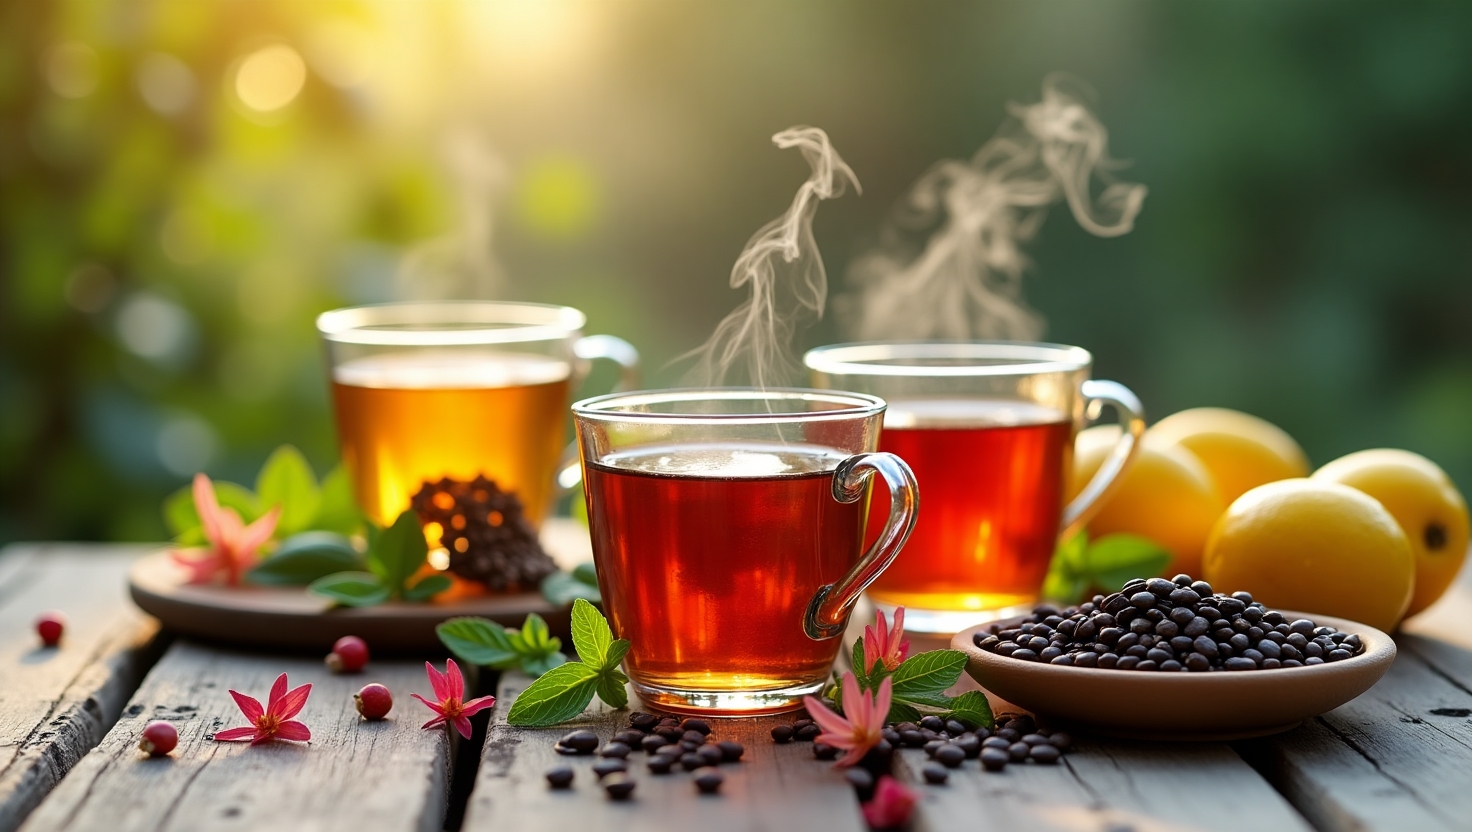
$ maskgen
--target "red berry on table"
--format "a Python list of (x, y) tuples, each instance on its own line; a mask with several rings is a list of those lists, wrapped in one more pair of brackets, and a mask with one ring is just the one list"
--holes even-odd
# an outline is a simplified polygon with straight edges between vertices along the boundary
[(390, 692), (383, 684), (371, 683), (362, 688), (354, 697), (358, 712), (367, 720), (379, 720), (384, 718), (392, 708), (392, 697)]
[(325, 659), (327, 666), (335, 673), (356, 673), (362, 670), (367, 664), (369, 657), (368, 647), (362, 639), (356, 636), (344, 636), (336, 641), (331, 652)]
[(65, 617), (62, 613), (55, 611), (48, 611), (40, 615), (36, 622), (36, 630), (44, 645), (48, 647), (55, 647), (61, 639), (65, 628)]
[(171, 723), (164, 721), (155, 721), (148, 724), (143, 731), (139, 744), (139, 748), (151, 756), (165, 756), (177, 746), (177, 731)]

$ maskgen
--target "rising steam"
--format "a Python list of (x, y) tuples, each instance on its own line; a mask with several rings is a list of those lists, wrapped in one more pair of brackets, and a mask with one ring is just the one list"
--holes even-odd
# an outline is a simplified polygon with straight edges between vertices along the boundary
[(456, 190), (455, 224), (442, 235), (413, 246), (401, 260), (396, 276), (397, 298), (417, 300), (472, 299), (495, 299), (504, 285), (504, 271), (494, 253), (494, 237), (497, 203), (505, 189), (509, 175), (504, 162), (478, 133), (467, 127), (449, 131), (444, 137), (441, 148), (444, 164)]
[[(1120, 165), (1107, 155), (1107, 131), (1062, 77), (1052, 75), (1044, 81), (1042, 101), (1029, 106), (1008, 105), (1012, 118), (968, 161), (942, 160), (917, 181), (882, 234), (881, 248), (856, 259), (847, 276), (857, 295), (842, 298), (841, 315), (859, 340), (984, 338), (1034, 340), (1042, 335), (1044, 320), (1023, 301), (1021, 281), (1028, 260), (1019, 247), (1034, 235), (1044, 220), (1047, 206), (1063, 198), (1081, 227), (1098, 236), (1117, 236), (1129, 232), (1146, 196), (1146, 186), (1113, 181), (1108, 172)], [(913, 243), (916, 234), (935, 229), (922, 248)], [(1092, 178), (1105, 185), (1096, 200), (1091, 193)]]
[(719, 324), (705, 345), (692, 353), (698, 360), (691, 372), (692, 383), (707, 385), (727, 383), (730, 373), (744, 363), (745, 381), (762, 388), (791, 366), (783, 348), (790, 343), (793, 327), (805, 310), (821, 318), (827, 295), (826, 272), (812, 232), (812, 223), (819, 201), (843, 195), (848, 182), (861, 191), (856, 175), (838, 155), (823, 130), (811, 127), (794, 127), (776, 134), (772, 140), (780, 148), (798, 147), (813, 171), (799, 189), (786, 213), (762, 227), (748, 242), (732, 268), (730, 284), (733, 288), (749, 286), (750, 297)]

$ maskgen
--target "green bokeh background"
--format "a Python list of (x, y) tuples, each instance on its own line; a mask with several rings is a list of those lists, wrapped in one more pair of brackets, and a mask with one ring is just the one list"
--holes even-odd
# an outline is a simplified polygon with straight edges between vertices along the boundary
[[(1273, 2), (353, 2), (170, 0), (107, 3), (59, 0), (0, 8), (0, 538), (160, 539), (159, 501), (197, 469), (247, 483), (274, 445), (296, 443), (323, 472), (336, 456), (313, 317), (338, 305), (419, 296), (491, 296), (571, 304), (588, 311), (592, 330), (624, 335), (642, 350), (652, 385), (678, 381), (677, 355), (698, 345), (742, 296), (726, 286), (729, 267), (750, 233), (783, 210), (807, 171), (798, 155), (773, 149), (770, 134), (800, 122), (825, 128), (865, 189), (821, 206), (815, 229), (835, 287), (909, 183), (941, 157), (966, 158), (997, 130), (1009, 101), (1035, 102), (1045, 74), (1062, 69), (1094, 86), (1114, 154), (1134, 162), (1124, 175), (1151, 188), (1135, 232), (1121, 239), (1094, 239), (1056, 209), (1030, 248), (1029, 301), (1049, 318), (1048, 338), (1093, 349), (1099, 375), (1131, 385), (1155, 417), (1196, 404), (1238, 407), (1275, 421), (1299, 439), (1316, 465), (1358, 448), (1395, 445), (1424, 453), (1472, 486), (1472, 49), (1472, 6), (1463, 3)], [(263, 115), (241, 102), (236, 73), (248, 55), (281, 44), (305, 58), (306, 80), (288, 105)], [(828, 319), (799, 333), (798, 349), (841, 337)]]

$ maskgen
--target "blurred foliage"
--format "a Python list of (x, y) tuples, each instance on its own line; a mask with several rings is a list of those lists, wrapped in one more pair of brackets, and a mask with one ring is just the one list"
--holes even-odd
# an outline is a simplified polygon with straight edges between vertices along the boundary
[[(823, 204), (815, 227), (835, 286), (907, 185), (940, 157), (966, 157), (995, 132), (1009, 100), (1035, 101), (1043, 75), (1064, 69), (1094, 85), (1115, 155), (1135, 160), (1128, 177), (1151, 188), (1138, 228), (1124, 239), (1093, 239), (1056, 211), (1033, 245), (1028, 299), (1050, 319), (1049, 337), (1093, 349), (1099, 374), (1131, 385), (1155, 417), (1193, 404), (1245, 408), (1294, 433), (1317, 464), (1364, 446), (1401, 446), (1427, 454), (1472, 487), (1472, 127), (1472, 8), (1464, 4), (1333, 2), (778, 3), (578, 2), (292, 2), (288, 0), (59, 0), (0, 8), (0, 538), (160, 539), (159, 501), (197, 470), (245, 483), (276, 445), (293, 442), (323, 471), (336, 457), (313, 316), (337, 305), (405, 297), (496, 296), (572, 304), (589, 312), (592, 330), (626, 335), (644, 352), (652, 385), (677, 381), (673, 357), (699, 344), (740, 298), (725, 281), (745, 238), (788, 204), (803, 163), (770, 147), (769, 135), (798, 122), (823, 126), (864, 184), (864, 195)], [(842, 337), (829, 319), (800, 334), (802, 348)]]

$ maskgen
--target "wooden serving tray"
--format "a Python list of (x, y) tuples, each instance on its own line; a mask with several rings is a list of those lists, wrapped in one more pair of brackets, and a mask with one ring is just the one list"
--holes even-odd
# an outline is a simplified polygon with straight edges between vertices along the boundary
[[(375, 652), (444, 652), (433, 628), (450, 617), (469, 615), (486, 617), (508, 626), (519, 626), (528, 613), (541, 614), (555, 635), (568, 639), (570, 607), (554, 607), (539, 593), (500, 594), (423, 604), (393, 602), (366, 608), (335, 607), (330, 601), (307, 593), (303, 587), (228, 587), (184, 584), (185, 573), (173, 563), (166, 549), (138, 559), (129, 572), (129, 589), (134, 602), (173, 632), (199, 640), (248, 647), (327, 652), (335, 640), (347, 634), (363, 637)], [(569, 518), (549, 518), (541, 534), (544, 547), (564, 570), (592, 559), (586, 528)]]

